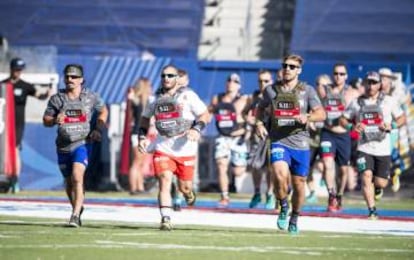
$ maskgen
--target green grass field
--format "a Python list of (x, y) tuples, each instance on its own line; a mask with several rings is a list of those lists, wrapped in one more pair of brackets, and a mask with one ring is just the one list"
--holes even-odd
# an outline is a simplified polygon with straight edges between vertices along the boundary
[(169, 232), (161, 231), (156, 228), (145, 225), (133, 225), (104, 222), (93, 222), (89, 221), (87, 226), (79, 229), (65, 228), (63, 222), (51, 219), (16, 218), (0, 217), (0, 259), (216, 259), (355, 259), (412, 259), (414, 255), (414, 239), (409, 237), (360, 235), (308, 232), (297, 236), (291, 236), (283, 232), (263, 230), (235, 229), (222, 229), (187, 226), (180, 226)]
[[(160, 231), (157, 226), (137, 223), (88, 221), (82, 228), (76, 229), (65, 227), (65, 220), (27, 217), (0, 216), (0, 259), (143, 259), (244, 259), (376, 259), (414, 259), (414, 236), (405, 236), (337, 233), (303, 232), (296, 236), (291, 236), (285, 232), (274, 230), (223, 228), (203, 226), (191, 226), (177, 225), (172, 232)], [(384, 199), (381, 203), (383, 208), (403, 208), (412, 207), (413, 200), (401, 200), (397, 206), (394, 200)], [(21, 197), (40, 196), (63, 196), (63, 192), (41, 193), (26, 192), (16, 195)], [(115, 197), (120, 195), (91, 193), (86, 197)], [(359, 200), (348, 199), (348, 203), (353, 203), (355, 207), (365, 207)], [(201, 196), (209, 198), (209, 194)], [(242, 195), (238, 199), (245, 199)]]

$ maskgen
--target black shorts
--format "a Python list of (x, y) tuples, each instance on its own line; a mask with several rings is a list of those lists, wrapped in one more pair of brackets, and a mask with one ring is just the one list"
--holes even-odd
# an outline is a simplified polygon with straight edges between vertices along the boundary
[(350, 136), (348, 132), (342, 133), (335, 133), (325, 129), (323, 129), (321, 133), (320, 154), (322, 158), (327, 157), (333, 157), (338, 166), (345, 166), (349, 165), (351, 156), (351, 140)]
[(378, 177), (384, 178), (385, 179), (389, 179), (391, 164), (391, 156), (376, 156), (372, 155), (359, 151), (358, 150), (357, 162), (356, 160), (357, 168), (359, 173), (362, 173), (367, 170), (371, 170), (373, 172), (373, 176)]

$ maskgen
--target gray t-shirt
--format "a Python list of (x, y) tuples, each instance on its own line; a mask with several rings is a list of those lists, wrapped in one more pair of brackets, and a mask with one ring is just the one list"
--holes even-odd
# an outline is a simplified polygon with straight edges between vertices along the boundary
[[(92, 120), (94, 113), (101, 111), (105, 105), (105, 104), (98, 94), (90, 91), (84, 87), (81, 92), (79, 100), (83, 109), (85, 110), (87, 123), (88, 121), (92, 127), (92, 123), (93, 124)], [(60, 89), (58, 93), (52, 96), (48, 102), (47, 108), (44, 113), (44, 116), (48, 116), (55, 117), (63, 110), (67, 102), (67, 97), (64, 89)], [(74, 142), (71, 142), (66, 138), (62, 136), (58, 133), (56, 140), (56, 145), (59, 152), (69, 152), (74, 150), (78, 147), (86, 142), (86, 138), (82, 140), (78, 140)]]
[[(289, 147), (296, 149), (301, 149), (305, 150), (309, 149), (309, 134), (307, 130), (300, 131), (295, 134), (287, 136), (275, 131), (270, 130), (269, 133), (270, 140), (273, 142), (278, 142)], [(298, 92), (299, 96), (300, 110), (303, 111), (308, 112), (317, 107), (322, 106), (322, 104), (314, 88), (309, 85), (302, 83), (304, 89)], [(274, 85), (267, 86), (263, 94), (263, 100), (259, 103), (259, 107), (262, 108), (272, 107), (272, 101), (278, 96)]]

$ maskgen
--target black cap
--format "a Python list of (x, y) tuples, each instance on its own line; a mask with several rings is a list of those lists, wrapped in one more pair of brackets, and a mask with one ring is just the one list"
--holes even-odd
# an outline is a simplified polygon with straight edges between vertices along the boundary
[(83, 77), (83, 67), (81, 65), (77, 64), (69, 64), (65, 66), (64, 71), (64, 75), (67, 76), (72, 76)]
[(13, 58), (10, 62), (10, 69), (13, 70), (22, 70), (24, 69), (26, 65), (24, 61), (20, 58)]

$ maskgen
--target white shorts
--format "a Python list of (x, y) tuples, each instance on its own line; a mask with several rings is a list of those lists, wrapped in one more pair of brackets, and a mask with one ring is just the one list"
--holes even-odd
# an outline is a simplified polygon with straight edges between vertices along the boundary
[(233, 166), (247, 166), (248, 150), (247, 145), (245, 141), (239, 139), (244, 137), (238, 137), (218, 136), (215, 141), (215, 159), (224, 158), (229, 158)]

